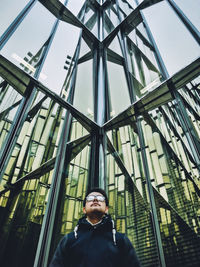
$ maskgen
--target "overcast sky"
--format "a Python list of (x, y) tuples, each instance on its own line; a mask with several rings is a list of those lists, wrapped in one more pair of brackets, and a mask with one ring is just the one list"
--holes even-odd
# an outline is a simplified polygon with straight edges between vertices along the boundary
[[(165, 0), (143, 11), (167, 68), (170, 75), (178, 71), (193, 61), (200, 56), (200, 50), (199, 46), (192, 36), (185, 28), (182, 23), (169, 6)], [(24, 57), (30, 50), (32, 54), (37, 52), (47, 39), (56, 18), (38, 2), (27, 16), (24, 21), (10, 39), (1, 52), (6, 57), (14, 63), (19, 65), (19, 59)], [(63, 69), (67, 55), (73, 56), (78, 39), (80, 29), (66, 23), (60, 22), (58, 29), (42, 71), (41, 81), (52, 90), (59, 94), (66, 75), (66, 70)], [(16, 16), (28, 2), (27, 0), (0, 0), (0, 15), (1, 19), (0, 26), (0, 33), (1, 35)], [(200, 0), (176, 0), (175, 2), (179, 5), (191, 20), (196, 27), (200, 30)], [(68, 8), (76, 15), (77, 15), (85, 0), (68, 0)], [(90, 50), (85, 43), (83, 44), (81, 52), (83, 54)], [(130, 5), (134, 0), (129, 0)]]

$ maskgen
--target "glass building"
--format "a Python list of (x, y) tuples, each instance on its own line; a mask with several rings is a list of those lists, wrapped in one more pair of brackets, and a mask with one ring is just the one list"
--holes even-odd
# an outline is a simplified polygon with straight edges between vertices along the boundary
[(110, 212), (116, 223), (117, 230), (127, 234), (134, 246), (143, 267), (190, 267), (199, 266), (200, 260), (200, 79), (200, 0), (65, 0), (0, 0), (0, 27), (0, 178), (0, 265), (4, 267), (46, 267), (51, 259), (59, 240), (67, 233), (73, 230), (82, 213), (82, 202), (87, 189), (96, 186), (103, 188), (108, 192), (110, 203)]

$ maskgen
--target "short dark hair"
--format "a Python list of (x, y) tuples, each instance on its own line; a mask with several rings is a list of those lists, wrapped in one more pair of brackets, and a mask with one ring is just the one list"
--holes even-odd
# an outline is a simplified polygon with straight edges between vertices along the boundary
[(94, 192), (98, 192), (102, 194), (105, 198), (106, 206), (110, 205), (109, 204), (108, 198), (106, 193), (103, 189), (99, 188), (91, 188), (93, 189), (89, 189), (87, 192), (85, 197), (83, 201), (83, 207), (85, 207), (86, 203), (86, 198), (90, 193)]

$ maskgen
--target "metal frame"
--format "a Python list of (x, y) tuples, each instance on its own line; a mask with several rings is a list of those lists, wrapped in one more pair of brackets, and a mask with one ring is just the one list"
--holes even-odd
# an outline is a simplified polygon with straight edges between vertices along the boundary
[[(30, 117), (31, 112), (35, 114), (43, 100), (49, 97), (67, 110), (59, 145), (57, 157), (49, 161), (33, 172), (23, 177), (14, 184), (9, 181), (10, 187), (1, 192), (0, 195), (21, 186), (25, 180), (30, 179), (40, 172), (45, 172), (54, 168), (54, 172), (47, 206), (38, 244), (34, 267), (46, 267), (48, 263), (52, 238), (55, 232), (59, 204), (62, 202), (62, 187), (65, 177), (63, 170), (66, 164), (91, 141), (90, 166), (88, 181), (88, 188), (98, 186), (107, 189), (105, 174), (106, 170), (106, 154), (107, 150), (112, 153), (126, 180), (131, 186), (127, 187), (132, 196), (134, 202), (133, 190), (135, 186), (120, 157), (108, 138), (105, 132), (127, 125), (134, 125), (138, 135), (147, 187), (150, 201), (150, 208), (160, 264), (162, 267), (166, 266), (158, 220), (155, 199), (156, 190), (152, 186), (145, 148), (145, 144), (141, 121), (146, 120), (159, 134), (163, 142), (185, 172), (187, 177), (193, 184), (199, 196), (200, 191), (197, 185), (166, 141), (164, 137), (150, 117), (147, 112), (174, 99), (178, 102), (177, 112), (179, 120), (191, 146), (192, 155), (186, 150), (187, 154), (194, 157), (194, 161), (200, 172), (199, 140), (195, 135), (184, 107), (184, 101), (177, 90), (200, 74), (200, 57), (188, 66), (171, 77), (168, 73), (142, 11), (146, 8), (163, 0), (145, 0), (141, 3), (135, 0), (137, 7), (124, 19), (120, 18), (119, 2), (116, 0), (119, 25), (105, 37), (104, 35), (105, 21), (104, 10), (113, 3), (109, 0), (105, 1), (101, 4), (96, 1), (90, 1), (90, 5), (98, 12), (97, 26), (99, 31), (97, 37), (85, 26), (83, 17), (87, 4), (86, 0), (77, 18), (67, 7), (67, 0), (64, 5), (57, 0), (39, 0), (56, 18), (52, 30), (42, 52), (40, 64), (33, 78), (0, 55), (0, 73), (5, 80), (15, 88), (23, 97), (20, 104), (13, 124), (0, 155), (0, 168), (2, 177), (24, 121)], [(75, 62), (72, 72), (69, 97), (66, 101), (59, 96), (53, 93), (38, 81), (39, 76), (59, 24), (61, 20), (81, 28), (79, 40), (75, 54), (73, 58)], [(127, 42), (129, 33), (141, 23), (144, 24), (150, 42), (143, 37), (143, 41), (149, 45), (154, 53), (158, 66), (164, 81), (156, 89), (137, 100), (129, 66), (128, 47)], [(93, 58), (93, 72), (94, 104), (95, 122), (91, 120), (74, 107), (73, 104), (78, 64), (86, 61)], [(110, 120), (110, 102), (107, 65), (107, 59), (123, 66), (124, 71), (128, 86), (131, 106), (114, 118)], [(36, 2), (38, 0), (31, 0), (0, 38), (0, 50), (4, 46)], [(89, 136), (76, 140), (76, 144), (69, 143), (71, 128), (72, 117), (76, 118), (90, 133)], [(167, 1), (198, 43), (200, 44), (200, 34), (191, 22), (172, 0)], [(46, 95), (34, 110), (29, 110), (37, 90), (41, 91)], [(107, 47), (117, 35), (123, 56), (119, 55)], [(92, 50), (79, 59), (79, 55), (82, 37)]]

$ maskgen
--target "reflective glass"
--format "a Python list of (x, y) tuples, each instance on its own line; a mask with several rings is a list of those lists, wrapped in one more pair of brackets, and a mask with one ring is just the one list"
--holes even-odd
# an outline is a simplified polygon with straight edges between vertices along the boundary
[(71, 126), (70, 142), (71, 141), (72, 141), (82, 137), (88, 134), (89, 134), (87, 130), (75, 119), (73, 118)]
[(179, 19), (167, 3), (165, 0), (159, 3), (143, 10), (145, 17), (146, 18), (159, 49), (162, 57), (166, 65), (168, 71), (171, 76), (173, 74), (184, 67), (193, 61), (200, 56), (200, 49), (198, 45), (184, 25)]
[[(39, 80), (50, 89), (58, 94), (60, 94), (66, 77), (68, 72), (69, 66), (72, 62), (72, 58), (74, 55), (75, 51), (78, 41), (80, 29), (64, 22), (60, 22), (54, 38), (50, 49), (42, 69), (42, 75), (40, 75)], [(68, 41), (70, 35), (70, 42)], [(54, 75), (56, 72), (56, 78)], [(73, 32), (73, 35), (70, 33)]]
[(189, 18), (196, 28), (200, 31), (200, 18), (199, 14), (200, 0), (191, 0), (189, 1), (185, 0), (174, 0), (175, 3), (181, 8), (185, 15)]
[(88, 2), (88, 5), (86, 9), (85, 14), (84, 23), (87, 28), (94, 34), (97, 36), (98, 36), (98, 24), (97, 26), (98, 19), (98, 15), (96, 10), (92, 10), (92, 9), (89, 4)]
[(93, 75), (92, 68), (93, 70), (92, 64), (92, 60), (89, 60), (89, 61), (82, 63), (78, 65), (78, 69), (76, 81), (75, 90), (74, 101), (73, 103), (75, 107), (86, 115), (90, 118), (93, 119), (94, 115), (93, 98)]
[(125, 76), (124, 70), (122, 66), (112, 63), (108, 61), (107, 63), (108, 69), (108, 75), (109, 85), (110, 91), (109, 91), (111, 99), (111, 105), (110, 116), (113, 117), (126, 108), (130, 105), (130, 101), (128, 89)]
[[(47, 161), (55, 157), (60, 136), (64, 118), (65, 110), (56, 106), (54, 100), (53, 102), (50, 98), (46, 98), (44, 95), (36, 96), (41, 93), (37, 90), (35, 100), (32, 106), (30, 107), (27, 118), (19, 131), (18, 137), (10, 158), (3, 174), (3, 178), (1, 184), (1, 189), (7, 184), (13, 183), (20, 179), (28, 173), (37, 169), (43, 164)], [(54, 108), (54, 107), (56, 108), (56, 113)]]
[(122, 53), (118, 37), (115, 37), (109, 46), (109, 49), (113, 50), (116, 54), (117, 53), (122, 56)]
[[(107, 153), (107, 176), (109, 177), (108, 184), (109, 208), (109, 214), (115, 219), (116, 223), (116, 227), (119, 232), (126, 233), (133, 244), (142, 266), (159, 266), (158, 257), (156, 246), (155, 237), (154, 238), (150, 212), (148, 206), (148, 204), (136, 187), (129, 178), (123, 174), (116, 162), (116, 154)], [(153, 254), (155, 258), (148, 257)]]
[[(144, 146), (146, 159), (149, 172), (149, 178), (153, 187), (154, 196), (156, 205), (158, 219), (160, 224), (161, 237), (167, 266), (172, 266), (175, 257), (176, 258), (176, 266), (186, 265), (191, 266), (187, 259), (190, 250), (195, 255), (192, 261), (192, 266), (197, 266), (199, 259), (199, 254), (198, 249), (199, 243), (198, 236), (199, 226), (197, 217), (200, 204), (195, 183), (199, 183), (195, 171), (193, 177), (182, 167), (189, 163), (185, 158), (183, 166), (174, 154), (169, 146), (172, 141), (168, 139), (169, 144), (165, 143), (161, 133), (156, 128), (156, 124), (160, 124), (164, 129), (165, 120), (160, 120), (161, 116), (156, 116), (154, 117), (155, 125), (151, 122), (151, 126), (145, 121), (141, 121), (142, 130), (142, 134), (144, 138)], [(132, 195), (126, 203), (131, 204), (134, 198), (135, 208), (130, 209), (129, 214), (136, 212), (137, 208), (137, 198), (141, 197), (137, 219), (134, 223), (134, 228), (138, 230), (133, 233), (129, 239), (133, 238), (133, 243), (139, 256), (142, 252), (141, 262), (145, 264), (152, 259), (145, 257), (146, 253), (145, 248), (141, 249), (143, 243), (142, 238), (145, 238), (144, 232), (147, 234), (146, 245), (147, 250), (153, 249), (153, 243), (155, 248), (155, 244), (152, 239), (153, 235), (148, 231), (148, 223), (144, 218), (143, 205), (149, 202), (150, 195), (147, 187), (143, 164), (143, 158), (141, 154), (141, 144), (138, 138), (137, 128), (129, 126), (114, 130), (111, 139), (114, 145), (137, 187), (132, 193)], [(109, 180), (111, 184), (110, 187), (113, 188), (113, 182), (122, 177), (119, 168), (111, 166), (116, 161), (107, 159)], [(144, 220), (145, 222), (141, 238), (138, 237)], [(124, 190), (123, 183), (117, 185), (118, 190)], [(127, 214), (125, 219), (132, 221), (134, 217)], [(186, 151), (183, 150), (179, 152), (184, 157)], [(135, 233), (139, 241), (134, 240)], [(168, 241), (173, 237), (173, 242)], [(195, 208), (191, 211), (191, 205)], [(184, 230), (181, 230), (183, 226), (184, 224)], [(178, 250), (180, 254), (175, 253)], [(183, 240), (184, 244), (179, 241)], [(139, 246), (137, 249), (137, 241)], [(174, 133), (171, 137), (174, 138)], [(139, 223), (141, 215), (141, 222)], [(154, 265), (157, 266), (155, 261)]]
[(0, 30), (0, 35), (4, 34), (3, 33), (13, 21), (25, 6), (29, 1), (30, 0), (1, 0), (0, 3), (0, 15), (1, 19)]
[(6, 138), (9, 133), (14, 120), (16, 114), (22, 99), (22, 96), (5, 81), (2, 78), (0, 89), (0, 148), (2, 148), (2, 147), (5, 143)]
[(159, 70), (155, 57), (151, 43), (149, 40), (143, 24), (141, 24), (129, 34), (127, 40), (129, 59), (129, 67), (131, 74), (133, 84), (134, 92), (137, 98), (139, 98), (148, 92), (156, 88), (161, 82), (162, 77)]
[(85, 2), (85, 0), (69, 0), (66, 6), (76, 17), (83, 6)]
[(132, 5), (129, 4), (128, 1), (119, 0), (118, 2), (119, 4), (119, 11), (121, 15), (122, 20), (133, 11), (133, 9)]
[(90, 49), (84, 40), (82, 38), (81, 43), (80, 51), (79, 55), (79, 59), (83, 56), (87, 54), (89, 51), (90, 53)]
[(110, 4), (112, 5), (108, 5), (108, 7), (105, 11), (104, 15), (103, 19), (104, 17), (104, 37), (106, 37), (120, 22), (118, 17), (118, 13), (116, 4)]
[[(59, 205), (60, 210), (59, 213), (60, 219), (56, 230), (57, 234), (58, 232), (57, 239), (53, 239), (52, 246), (55, 249), (58, 243), (63, 236), (68, 233), (72, 231), (77, 224), (79, 218), (83, 216), (82, 203), (86, 193), (87, 187), (87, 182), (89, 158), (90, 146), (86, 146), (74, 159), (72, 159), (66, 168), (67, 177), (64, 181), (64, 185), (62, 189), (62, 205)], [(49, 256), (52, 258), (53, 254)]]
[[(136, 0), (100, 1), (69, 0), (66, 6), (81, 22), (79, 28), (60, 20), (51, 44), (50, 35), (57, 20), (55, 14), (59, 4), (59, 0), (37, 2), (5, 45), (1, 53), (8, 59), (0, 58), (0, 138), (0, 146), (3, 156), (0, 160), (0, 225), (1, 229), (0, 248), (0, 265), (4, 267), (33, 266), (35, 259), (37, 266), (43, 266), (43, 261), (50, 260), (61, 238), (73, 230), (82, 214), (82, 203), (88, 188), (93, 184), (102, 184), (102, 178), (105, 173), (105, 189), (109, 197), (109, 213), (115, 221), (117, 230), (127, 235), (134, 246), (143, 267), (160, 267), (156, 238), (161, 234), (161, 242), (167, 267), (198, 267), (200, 261), (199, 246), (200, 173), (200, 104), (199, 47), (195, 40), (170, 6), (168, 1), (150, 1)], [(140, 12), (144, 14), (164, 62), (171, 75), (178, 71), (174, 76), (163, 82), (153, 44), (145, 21), (141, 22), (142, 16), (131, 16), (122, 25), (118, 24), (133, 12), (137, 5), (143, 2), (143, 8)], [(24, 0), (2, 2), (0, 6), (3, 21), (0, 26), (0, 35), (28, 2)], [(174, 0), (195, 26), (199, 29), (198, 5), (199, 1)], [(39, 81), (28, 77), (24, 71), (33, 76), (48, 46), (48, 52), (43, 63)], [(90, 121), (94, 119), (94, 113), (99, 124), (104, 123), (104, 116), (110, 120), (102, 126), (96, 126)], [(100, 39), (110, 36), (102, 43), (92, 37), (99, 34)], [(50, 246), (50, 254), (43, 250), (43, 244)], [(50, 217), (50, 219), (41, 233), (41, 225)], [(65, 101), (69, 101), (76, 108), (72, 110)], [(131, 104), (129, 92), (133, 97), (135, 102)], [(41, 253), (39, 258), (35, 257), (36, 250)], [(53, 8), (49, 12), (45, 5)], [(50, 90), (45, 89), (41, 83), (47, 86)], [(7, 59), (21, 68), (20, 70)], [(155, 224), (159, 227), (156, 233)], [(155, 203), (155, 211), (151, 206)], [(70, 13), (67, 19), (70, 23)], [(89, 117), (84, 121), (84, 115)]]
[(130, 6), (135, 9), (137, 6), (136, 2), (133, 0), (126, 0), (127, 4), (128, 2), (129, 8)]
[[(148, 164), (149, 174), (153, 188), (157, 188), (153, 190), (156, 204), (158, 219), (161, 222), (160, 227), (162, 242), (167, 264), (170, 266), (176, 257), (176, 265), (189, 265), (189, 261), (184, 262), (187, 258), (188, 252), (190, 249), (195, 256), (192, 265), (196, 265), (199, 259), (198, 244), (197, 228), (199, 227), (196, 218), (197, 214), (195, 210), (199, 208), (200, 201), (196, 202), (198, 197), (193, 180), (183, 168), (177, 158), (162, 137), (162, 134), (156, 130), (156, 126), (151, 123), (151, 127), (145, 120), (141, 122), (145, 144), (145, 152)], [(184, 245), (182, 246), (179, 241), (170, 243), (172, 247), (168, 248), (168, 238), (171, 239), (176, 231), (176, 240), (184, 240)], [(180, 230), (184, 220), (184, 231)], [(176, 254), (177, 249), (180, 253), (177, 258)], [(193, 205), (193, 211), (189, 208)], [(189, 250), (185, 250), (187, 246)]]
[(15, 64), (30, 74), (34, 75), (36, 69), (40, 62), (41, 57), (43, 49), (48, 42), (49, 35), (53, 25), (55, 18), (44, 6), (37, 2), (15, 32), (1, 51), (2, 55)]
[[(49, 190), (49, 183), (53, 171), (47, 173), (44, 175), (39, 175), (36, 180), (35, 177), (30, 177), (30, 179), (26, 181), (24, 180), (20, 185), (20, 190), (12, 190), (17, 188), (15, 184), (10, 187), (6, 187), (7, 192), (0, 194), (0, 210), (1, 224), (4, 224), (1, 233), (0, 245), (3, 252), (5, 252), (1, 256), (1, 265), (8, 267), (9, 266), (32, 266), (34, 260), (39, 238), (41, 227), (45, 213)], [(12, 249), (12, 257), (10, 257), (10, 249)]]

